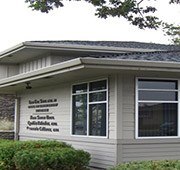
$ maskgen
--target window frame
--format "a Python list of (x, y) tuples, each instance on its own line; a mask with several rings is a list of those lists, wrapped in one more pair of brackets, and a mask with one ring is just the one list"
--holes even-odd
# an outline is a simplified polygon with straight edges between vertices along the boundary
[[(98, 138), (108, 138), (109, 132), (109, 127), (108, 123), (109, 117), (109, 109), (108, 111), (109, 105), (108, 107), (109, 101), (109, 85), (108, 78), (103, 78), (99, 79), (95, 79), (88, 81), (83, 81), (79, 83), (80, 82), (71, 84), (71, 96), (70, 113), (70, 117), (71, 121), (70, 126), (70, 135), (74, 137), (81, 137)], [(82, 94), (87, 94), (87, 134), (85, 135), (81, 135), (73, 134), (73, 96), (77, 94), (73, 93), (73, 86), (78, 85), (84, 84), (87, 83), (87, 92), (79, 93)], [(89, 134), (89, 116), (90, 118), (89, 111), (89, 106), (92, 104), (104, 103), (106, 104), (106, 135), (107, 136), (94, 136)], [(89, 97), (91, 93), (98, 92), (102, 92), (105, 91), (106, 93), (106, 101), (92, 102), (89, 101)], [(104, 79), (106, 82), (106, 89), (104, 90), (100, 90), (90, 91), (89, 89), (90, 85), (89, 84), (93, 82), (103, 81)]]
[[(180, 79), (172, 78), (163, 78), (145, 77), (136, 77), (135, 80), (135, 139), (161, 139), (180, 138)], [(154, 136), (140, 137), (139, 134), (139, 119), (138, 104), (140, 100), (138, 100), (138, 93), (139, 89), (138, 87), (138, 83), (140, 79), (147, 80), (162, 80), (177, 81), (178, 85), (177, 86), (177, 90), (167, 90), (168, 91), (176, 91), (177, 93), (177, 101), (163, 101), (165, 103), (177, 103), (177, 136)], [(152, 101), (149, 100), (148, 102), (160, 103), (161, 102), (162, 104), (162, 101)], [(162, 91), (167, 91), (165, 90), (167, 89), (163, 89)], [(154, 89), (149, 89), (152, 90)], [(154, 90), (156, 90), (155, 88)]]

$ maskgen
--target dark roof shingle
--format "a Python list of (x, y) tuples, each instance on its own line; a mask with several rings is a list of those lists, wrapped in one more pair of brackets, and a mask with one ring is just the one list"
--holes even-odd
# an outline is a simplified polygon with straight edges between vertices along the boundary
[(147, 61), (154, 61), (171, 62), (180, 62), (180, 51), (165, 51), (161, 52), (156, 52), (134, 53), (111, 54), (105, 54), (91, 55), (88, 57), (97, 58), (101, 58), (112, 59), (129, 60)]
[(171, 51), (176, 50), (180, 50), (180, 46), (174, 45), (159, 44), (151, 43), (140, 42), (122, 41), (32, 41), (30, 42), (44, 43), (55, 44), (72, 45), (93, 46), (111, 47), (117, 47), (134, 48), (151, 49), (164, 50)]
[(152, 61), (157, 62), (155, 61), (170, 62), (180, 62), (180, 46), (176, 45), (170, 45), (160, 44), (150, 43), (136, 42), (116, 41), (32, 41), (30, 42), (40, 43), (60, 45), (73, 45), (92, 46), (111, 47), (116, 47), (123, 48), (121, 47), (128, 48), (134, 48), (139, 49), (137, 48), (146, 49), (154, 49), (153, 52), (136, 52), (118, 53), (114, 52), (110, 53), (96, 53), (92, 55), (92, 54), (87, 55), (87, 57), (95, 58), (114, 59), (143, 61)]

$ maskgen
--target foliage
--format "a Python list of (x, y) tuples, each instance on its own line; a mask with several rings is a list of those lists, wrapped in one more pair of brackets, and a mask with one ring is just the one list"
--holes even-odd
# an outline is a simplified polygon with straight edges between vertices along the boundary
[(170, 36), (171, 38), (172, 43), (178, 45), (180, 45), (180, 25), (176, 25), (165, 23), (161, 24), (163, 25), (163, 29), (166, 35)]
[(89, 164), (90, 158), (90, 154), (81, 150), (76, 150), (72, 148), (45, 148), (41, 149), (38, 149), (24, 150), (17, 152), (14, 157), (15, 164), (17, 169), (22, 170), (54, 170), (58, 169), (65, 170), (83, 170)]
[[(156, 29), (160, 26), (162, 22), (155, 14), (156, 10), (157, 11), (156, 7), (152, 6), (147, 6), (145, 2), (148, 2), (149, 0), (85, 0), (85, 2), (87, 2), (95, 6), (96, 10), (95, 16), (96, 15), (101, 18), (105, 18), (105, 19), (110, 16), (115, 17), (124, 17), (127, 21), (136, 26), (137, 26), (142, 29), (147, 28)], [(64, 7), (63, 0), (25, 0), (26, 3), (29, 3), (29, 7), (30, 7), (34, 10), (36, 10), (47, 13), (55, 8)], [(180, 0), (170, 0), (169, 4), (180, 4)], [(81, 0), (77, 0), (75, 1), (79, 1)]]
[(180, 169), (180, 160), (165, 160), (163, 161), (147, 161), (135, 162), (125, 163), (121, 164), (116, 167), (111, 169), (112, 170), (176, 170)]
[[(55, 141), (45, 141), (47, 140), (41, 141), (15, 141), (1, 140), (0, 143), (0, 168), (2, 164), (3, 167), (6, 167), (6, 169), (11, 170), (15, 169), (15, 165), (13, 159), (14, 156), (18, 151), (31, 149), (48, 148), (72, 148), (71, 146), (66, 144), (67, 143)], [(2, 167), (1, 169), (3, 169)]]
[(45, 0), (25, 0), (25, 2), (29, 2), (30, 3), (30, 7), (31, 7), (35, 10), (40, 10), (41, 12), (45, 12), (47, 13), (55, 7), (58, 8), (58, 7), (62, 7), (64, 6), (62, 2), (60, 1), (62, 0), (47, 0), (49, 1)]

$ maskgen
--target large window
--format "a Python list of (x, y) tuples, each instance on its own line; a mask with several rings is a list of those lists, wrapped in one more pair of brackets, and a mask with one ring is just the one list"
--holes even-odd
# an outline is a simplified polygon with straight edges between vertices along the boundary
[(177, 136), (178, 134), (178, 129), (177, 131), (178, 125), (178, 82), (174, 80), (165, 80), (143, 79), (138, 79), (137, 96), (137, 116), (138, 122), (137, 127), (138, 137), (158, 137)]
[(108, 96), (107, 98), (108, 93), (107, 88), (107, 80), (98, 80), (100, 81), (96, 81), (74, 85), (73, 84), (72, 93), (72, 134), (75, 135), (79, 135), (98, 136), (107, 136), (107, 122), (107, 104)]

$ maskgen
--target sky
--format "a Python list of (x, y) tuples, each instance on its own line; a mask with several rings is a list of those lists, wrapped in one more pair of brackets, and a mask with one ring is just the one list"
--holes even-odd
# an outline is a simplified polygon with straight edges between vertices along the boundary
[[(44, 40), (76, 40), (109, 41), (137, 41), (141, 42), (164, 43), (169, 43), (168, 39), (162, 31), (150, 30), (141, 30), (134, 26), (130, 25), (127, 21), (122, 18), (115, 18), (101, 19), (94, 15), (95, 9), (92, 5), (85, 2), (66, 2), (65, 7), (54, 10), (47, 14), (35, 11), (32, 11), (32, 9), (28, 8), (28, 4), (24, 2), (26, 0), (14, 0), (10, 1), (2, 1), (0, 8), (0, 52), (25, 41)], [(158, 0), (154, 2), (160, 10), (157, 15), (163, 19), (169, 22), (180, 24), (180, 7), (168, 5), (168, 0)]]

